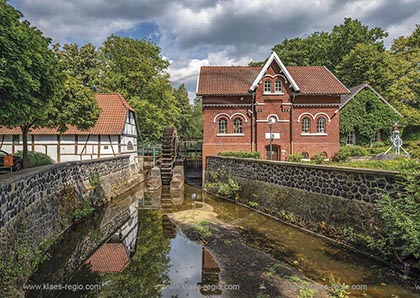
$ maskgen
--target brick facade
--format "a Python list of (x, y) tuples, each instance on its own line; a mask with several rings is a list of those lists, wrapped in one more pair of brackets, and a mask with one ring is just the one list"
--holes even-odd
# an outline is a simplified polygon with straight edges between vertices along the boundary
[[(299, 75), (298, 85), (306, 88), (304, 92), (296, 92), (289, 73), (283, 69), (279, 63), (272, 59), (264, 68), (249, 68), (247, 73), (243, 72), (246, 67), (220, 67), (217, 73), (209, 67), (201, 70), (197, 95), (202, 95), (204, 119), (203, 164), (207, 155), (216, 155), (222, 151), (259, 151), (262, 158), (269, 158), (270, 130), (269, 119), (273, 117), (276, 121), (271, 125), (273, 152), (272, 160), (287, 160), (288, 155), (294, 153), (302, 154), (306, 152), (310, 158), (317, 152), (325, 152), (328, 158), (332, 157), (339, 149), (339, 116), (340, 94), (349, 92), (329, 71), (322, 67), (310, 68), (309, 75), (305, 66), (292, 70)], [(232, 84), (241, 80), (241, 74), (247, 75), (251, 86), (250, 78), (257, 79), (257, 75), (261, 78), (253, 91), (241, 90), (237, 85), (233, 91)], [(242, 132), (234, 131), (234, 122), (238, 117), (242, 123)], [(317, 128), (317, 122), (319, 118), (324, 118), (325, 132)], [(302, 129), (302, 120), (309, 121), (310, 131), (305, 133)], [(227, 124), (227, 131), (219, 131), (219, 122), (222, 118)], [(264, 92), (266, 81), (271, 82), (271, 92)], [(212, 94), (212, 83), (217, 89), (217, 93), (227, 91), (223, 94)], [(229, 82), (223, 87), (223, 77), (228, 77)], [(316, 71), (320, 71), (324, 77), (319, 78)], [(312, 86), (305, 84), (305, 80), (311, 81)], [(278, 85), (277, 81), (281, 81), (281, 92)], [(314, 84), (311, 75), (318, 81)], [(332, 81), (335, 85), (335, 90), (331, 88)], [(341, 89), (337, 89), (337, 81), (340, 85)], [(324, 83), (331, 86), (318, 86)], [(328, 76), (329, 81), (324, 79)], [(247, 85), (242, 82), (238, 84)], [(328, 91), (323, 92), (322, 88)], [(252, 70), (254, 75), (250, 74)]]

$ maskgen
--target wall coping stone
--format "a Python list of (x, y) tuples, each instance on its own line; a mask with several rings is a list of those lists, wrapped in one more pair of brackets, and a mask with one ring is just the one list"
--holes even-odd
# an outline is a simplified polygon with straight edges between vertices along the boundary
[(232, 160), (237, 160), (254, 162), (284, 166), (289, 166), (305, 168), (314, 169), (319, 169), (329, 171), (338, 171), (352, 173), (358, 173), (371, 175), (395, 176), (401, 172), (395, 171), (382, 170), (374, 169), (360, 168), (348, 167), (334, 166), (328, 165), (308, 164), (296, 162), (278, 161), (274, 161), (262, 159), (244, 158), (233, 157), (221, 156), (207, 156), (206, 159), (210, 158), (214, 158)]
[(72, 161), (42, 166), (31, 168), (25, 169), (18, 172), (14, 172), (10, 174), (4, 174), (0, 175), (0, 187), (10, 184), (23, 179), (28, 178), (37, 174), (50, 171), (64, 168), (72, 166), (94, 163), (99, 163), (106, 162), (111, 160), (130, 159), (129, 155), (122, 155), (122, 156), (102, 158), (98, 159), (94, 159), (78, 161)]

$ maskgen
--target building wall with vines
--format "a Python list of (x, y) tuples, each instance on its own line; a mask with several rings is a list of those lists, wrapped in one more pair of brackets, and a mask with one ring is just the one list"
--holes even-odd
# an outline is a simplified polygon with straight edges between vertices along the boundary
[(368, 89), (364, 89), (355, 96), (349, 103), (344, 106), (340, 112), (340, 144), (344, 145), (348, 144), (348, 140), (349, 134), (353, 133), (355, 142), (354, 145), (369, 145), (375, 142), (375, 135), (379, 132), (380, 139), (386, 143), (389, 142), (389, 138), (393, 128), (393, 125), (399, 121), (401, 125), (402, 118), (388, 105), (378, 97), (375, 93)]

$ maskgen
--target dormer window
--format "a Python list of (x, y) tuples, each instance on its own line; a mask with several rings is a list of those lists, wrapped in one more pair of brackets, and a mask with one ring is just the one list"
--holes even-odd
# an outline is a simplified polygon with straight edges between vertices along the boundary
[(280, 80), (276, 80), (275, 83), (275, 92), (278, 93), (282, 93), (282, 81)]
[(271, 81), (269, 80), (265, 80), (264, 83), (264, 93), (271, 93), (272, 91)]

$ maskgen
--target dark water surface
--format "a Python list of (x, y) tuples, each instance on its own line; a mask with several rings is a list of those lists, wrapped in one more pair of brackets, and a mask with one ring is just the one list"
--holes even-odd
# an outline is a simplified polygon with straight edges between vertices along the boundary
[(317, 282), (329, 286), (331, 275), (350, 286), (351, 297), (420, 297), (420, 289), (415, 289), (416, 281), (402, 279), (400, 275), (379, 263), (357, 254), (339, 249), (326, 240), (313, 236), (240, 206), (203, 193), (198, 189), (186, 185), (183, 191), (171, 194), (164, 188), (161, 192), (150, 194), (144, 192), (144, 184), (136, 189), (114, 200), (94, 215), (75, 225), (65, 233), (50, 250), (49, 260), (42, 264), (27, 284), (39, 286), (42, 290), (27, 292), (27, 297), (140, 297), (148, 298), (159, 297), (167, 298), (196, 297), (220, 297), (218, 274), (219, 268), (210, 253), (202, 246), (187, 239), (177, 227), (170, 221), (166, 214), (196, 207), (192, 194), (196, 193), (196, 199), (212, 206), (221, 220), (238, 226), (248, 245), (259, 248), (295, 267)]

